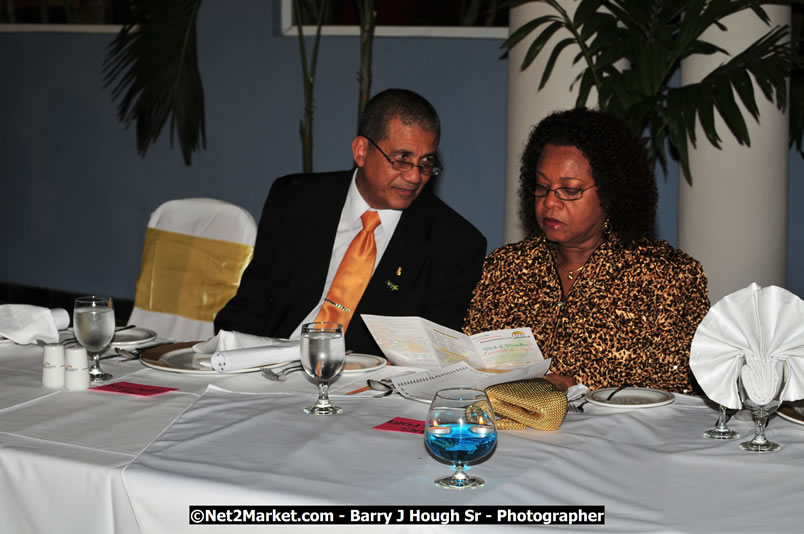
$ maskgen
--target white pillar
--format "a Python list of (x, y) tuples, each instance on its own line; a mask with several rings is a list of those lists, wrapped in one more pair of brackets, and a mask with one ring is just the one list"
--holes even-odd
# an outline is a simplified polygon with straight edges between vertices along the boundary
[[(771, 104), (755, 84), (755, 93), (760, 115), (759, 124), (743, 110), (751, 141), (751, 147), (739, 146), (721, 118), (716, 114), (717, 129), (722, 141), (722, 150), (712, 147), (698, 125), (696, 131), (697, 149), (688, 144), (693, 182), (692, 187), (682, 177), (679, 181), (679, 247), (700, 261), (708, 277), (710, 299), (713, 304), (724, 296), (754, 282), (763, 285), (785, 285), (787, 258), (788, 117)], [(710, 29), (702, 38), (723, 48), (733, 55), (740, 52), (770, 29), (752, 12), (744, 11), (724, 20), (728, 32)], [(691, 56), (682, 62), (681, 75), (682, 84), (694, 83), (725, 60), (723, 55)], [(791, 11), (789, 7), (765, 6), (773, 25), (791, 24)]]
[[(571, 60), (579, 50), (577, 46), (569, 46), (564, 49), (552, 71), (549, 81), (542, 90), (537, 90), (552, 47), (559, 41), (570, 35), (566, 31), (560, 30), (554, 34), (536, 60), (524, 71), (520, 70), (521, 63), (536, 34), (532, 33), (509, 51), (508, 68), (507, 135), (504, 240), (508, 244), (525, 237), (519, 214), (519, 175), (521, 155), (532, 127), (553, 111), (573, 108), (577, 97), (577, 83), (570, 92), (571, 82), (585, 66), (582, 61), (572, 67)], [(557, 13), (543, 2), (530, 2), (510, 9), (509, 28), (510, 34), (526, 23), (540, 16)], [(572, 16), (578, 3), (572, 0), (561, 0), (561, 5)], [(594, 89), (588, 101), (590, 104), (598, 102)]]

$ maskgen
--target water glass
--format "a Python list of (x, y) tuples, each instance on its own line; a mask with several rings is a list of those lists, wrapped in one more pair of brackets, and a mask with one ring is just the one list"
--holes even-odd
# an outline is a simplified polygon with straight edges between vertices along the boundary
[(334, 415), (342, 413), (342, 409), (332, 404), (328, 397), (328, 389), (330, 381), (337, 377), (342, 370), (345, 359), (345, 344), (342, 324), (329, 322), (315, 322), (302, 325), (301, 333), (300, 354), (302, 366), (305, 372), (317, 382), (319, 391), (318, 401), (312, 406), (304, 409), (305, 413), (317, 415)]
[(727, 411), (727, 407), (720, 404), (719, 411), (719, 416), (717, 421), (715, 427), (704, 432), (704, 437), (710, 439), (723, 440), (740, 439), (740, 434), (730, 429), (727, 425), (728, 420), (730, 417)]
[(738, 392), (744, 407), (750, 411), (755, 424), (755, 435), (751, 441), (741, 443), (739, 447), (746, 451), (763, 453), (777, 451), (782, 447), (778, 444), (767, 440), (765, 432), (768, 417), (776, 411), (782, 402), (782, 395), (789, 379), (789, 374), (786, 361), (764, 362), (766, 361), (753, 362), (743, 359), (738, 376)]
[(92, 364), (89, 370), (92, 383), (100, 382), (111, 379), (112, 375), (101, 370), (99, 361), (101, 353), (106, 349), (112, 340), (115, 332), (115, 319), (112, 298), (103, 296), (87, 296), (76, 298), (73, 315), (73, 328), (77, 340), (87, 351), (92, 359)]
[(495, 417), (488, 398), (484, 391), (468, 388), (450, 388), (437, 392), (430, 406), (425, 424), (425, 433), (424, 440), (426, 449), (438, 460), (453, 466), (454, 472), (451, 476), (440, 478), (434, 481), (436, 485), (443, 488), (460, 490), (480, 487), (485, 484), (484, 480), (478, 477), (466, 475), (465, 469), (469, 463), (476, 463), (492, 454), (496, 446), (497, 436)]

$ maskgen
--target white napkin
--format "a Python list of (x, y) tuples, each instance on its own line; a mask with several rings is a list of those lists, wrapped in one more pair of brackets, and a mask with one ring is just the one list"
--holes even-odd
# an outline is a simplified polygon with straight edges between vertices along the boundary
[(0, 305), (0, 336), (5, 337), (19, 344), (29, 344), (39, 340), (49, 343), (59, 342), (58, 330), (69, 327), (70, 319), (68, 312), (61, 308), (50, 309), (36, 306), (19, 304)]
[(298, 360), (300, 356), (300, 341), (256, 336), (234, 331), (221, 330), (216, 336), (204, 342), (199, 343), (193, 346), (194, 351), (202, 353), (212, 353), (211, 363), (213, 368), (219, 372), (225, 372), (262, 366), (294, 360)]
[(590, 389), (582, 383), (578, 383), (568, 388), (567, 393), (566, 391), (568, 401), (573, 402), (582, 399)]
[(762, 358), (746, 357), (745, 364), (740, 370), (740, 374), (743, 386), (749, 398), (758, 405), (765, 405), (775, 398), (779, 390), (784, 373), (784, 369), (783, 365), (785, 361), (781, 359), (773, 360)]
[(804, 302), (794, 294), (780, 287), (772, 286), (763, 288), (756, 284), (751, 285), (723, 298), (713, 306), (699, 325), (691, 345), (690, 366), (699, 384), (710, 399), (729, 408), (737, 409), (741, 408), (737, 386), (737, 375), (742, 372), (744, 384), (750, 396), (756, 401), (760, 398), (767, 397), (780, 378), (778, 362), (786, 359), (790, 379), (782, 396), (783, 400), (793, 401), (804, 398)]

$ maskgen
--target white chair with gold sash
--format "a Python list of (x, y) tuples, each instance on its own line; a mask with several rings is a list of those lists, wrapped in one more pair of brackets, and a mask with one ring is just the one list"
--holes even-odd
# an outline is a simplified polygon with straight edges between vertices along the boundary
[(213, 321), (216, 314), (236, 293), (243, 272), (252, 258), (257, 229), (254, 218), (243, 208), (219, 200), (203, 198), (191, 198), (168, 201), (157, 208), (150, 217), (146, 233), (140, 272), (136, 284), (135, 304), (128, 323), (155, 330), (161, 338), (177, 340), (204, 340), (214, 335)]

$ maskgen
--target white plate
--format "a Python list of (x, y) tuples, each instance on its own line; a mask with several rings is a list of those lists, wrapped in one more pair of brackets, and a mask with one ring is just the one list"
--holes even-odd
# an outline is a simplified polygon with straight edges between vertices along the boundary
[[(214, 370), (210, 364), (211, 354), (195, 352), (191, 346), (198, 342), (192, 342), (161, 346), (143, 352), (140, 359), (143, 365), (159, 370), (185, 374), (211, 375), (222, 376), (232, 374), (252, 373), (260, 371), (261, 367), (257, 367), (235, 370), (224, 373), (220, 373)], [(262, 366), (268, 368), (281, 366), (288, 362), (282, 362), (275, 364)]]
[[(219, 373), (212, 368), (210, 360), (212, 355), (204, 353), (195, 352), (191, 347), (197, 342), (189, 342), (162, 346), (147, 350), (141, 355), (140, 360), (144, 365), (159, 370), (187, 374), (213, 375), (236, 374), (258, 372), (262, 368), (271, 368), (283, 366), (290, 362), (281, 362), (274, 364), (230, 371), (226, 373)], [(379, 356), (352, 353), (347, 355), (342, 373), (347, 375), (361, 373), (379, 369), (387, 365), (387, 361)]]
[(799, 401), (797, 401), (792, 405), (786, 403), (776, 412), (780, 417), (796, 424), (804, 425), (804, 405)]
[(661, 406), (672, 403), (675, 399), (673, 394), (663, 390), (644, 388), (628, 387), (619, 392), (610, 400), (606, 400), (609, 395), (618, 388), (607, 388), (591, 391), (587, 393), (586, 398), (590, 403), (602, 406), (617, 408), (649, 408)]
[(373, 355), (355, 353), (351, 353), (346, 356), (344, 366), (341, 374), (349, 375), (372, 371), (383, 368), (387, 365), (387, 360), (381, 357)]
[(144, 328), (132, 328), (115, 333), (110, 346), (125, 348), (147, 343), (156, 339), (158, 335), (152, 330)]

